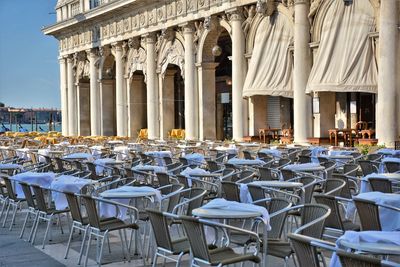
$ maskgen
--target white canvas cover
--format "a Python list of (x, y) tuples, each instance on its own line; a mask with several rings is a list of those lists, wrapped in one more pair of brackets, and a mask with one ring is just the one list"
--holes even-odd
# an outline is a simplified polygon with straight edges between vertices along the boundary
[(374, 11), (369, 1), (363, 0), (354, 0), (349, 4), (345, 5), (345, 1), (329, 0), (325, 3), (329, 6), (323, 22), (320, 43), (308, 81), (307, 93), (320, 91), (339, 92), (366, 92), (375, 93), (377, 89), (377, 67), (372, 40), (368, 36), (368, 34), (375, 31), (375, 24)]
[(290, 54), (289, 47), (293, 40), (293, 23), (284, 15), (276, 12), (273, 16), (264, 18), (260, 23), (257, 30), (255, 38), (254, 47), (243, 89), (243, 96), (248, 97), (256, 95), (265, 95), (291, 97), (293, 96), (292, 85), (293, 60)]

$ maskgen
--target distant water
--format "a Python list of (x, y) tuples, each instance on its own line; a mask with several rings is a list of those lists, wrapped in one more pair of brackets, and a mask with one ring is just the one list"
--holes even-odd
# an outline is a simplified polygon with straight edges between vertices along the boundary
[[(48, 132), (49, 130), (49, 124), (38, 124), (37, 127), (37, 131), (40, 132)], [(36, 131), (36, 127), (34, 123), (33, 127), (33, 129), (31, 124), (21, 124), (21, 126), (25, 129), (29, 131)], [(56, 128), (51, 131), (56, 131), (61, 132), (61, 124), (56, 124), (54, 127)], [(15, 132), (18, 131), (19, 131), (19, 129), (18, 125), (13, 124), (11, 130)], [(5, 123), (4, 124), (5, 127), (10, 128), (10, 125)], [(0, 130), (2, 125), (0, 123)]]

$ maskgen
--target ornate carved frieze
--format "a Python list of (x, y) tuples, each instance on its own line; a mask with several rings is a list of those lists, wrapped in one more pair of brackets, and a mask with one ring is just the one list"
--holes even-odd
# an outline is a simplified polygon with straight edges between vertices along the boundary
[[(82, 51), (94, 46), (101, 44), (110, 44), (116, 41), (127, 39), (144, 34), (144, 29), (148, 28), (152, 31), (160, 30), (165, 27), (166, 22), (178, 25), (194, 14), (201, 12), (206, 19), (197, 25), (196, 31), (197, 39), (200, 32), (209, 27), (210, 23), (210, 16), (220, 13), (224, 11), (224, 5), (234, 7), (239, 4), (230, 0), (165, 0), (152, 5), (130, 10), (125, 13), (120, 13), (116, 16), (107, 16), (99, 23), (93, 23), (84, 21), (80, 22), (79, 31), (71, 32), (72, 29), (58, 37), (60, 42), (59, 46), (61, 54), (73, 53), (77, 51)], [(250, 6), (250, 9), (246, 11), (245, 22), (243, 26), (245, 31), (255, 12), (254, 6)], [(224, 15), (224, 18), (229, 22), (231, 15)]]

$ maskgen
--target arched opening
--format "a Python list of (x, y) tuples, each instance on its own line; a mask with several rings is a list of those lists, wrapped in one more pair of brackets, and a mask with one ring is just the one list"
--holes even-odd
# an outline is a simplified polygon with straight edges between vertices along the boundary
[(162, 96), (163, 108), (162, 112), (163, 122), (164, 136), (173, 129), (185, 129), (185, 114), (184, 110), (185, 106), (184, 97), (184, 81), (181, 73), (181, 69), (177, 65), (169, 63), (164, 74), (162, 88)]
[[(224, 30), (221, 33), (217, 41), (217, 45), (221, 50), (221, 54), (215, 57), (215, 62), (219, 63), (216, 68), (215, 73), (216, 78), (215, 80), (216, 86), (215, 84), (216, 92), (215, 90), (216, 104), (216, 136), (218, 140), (231, 139), (232, 137), (232, 65), (232, 61), (229, 59), (232, 55), (232, 42), (228, 32)], [(219, 48), (215, 47), (214, 50)]]
[(142, 71), (135, 71), (129, 80), (128, 95), (129, 117), (129, 121), (130, 137), (137, 137), (138, 133), (141, 129), (147, 128), (147, 92), (146, 88), (145, 77)]
[(101, 129), (102, 135), (108, 136), (112, 136), (116, 135), (116, 100), (115, 67), (115, 61), (114, 57), (110, 54), (104, 59), (101, 78), (100, 84), (101, 98), (101, 107), (102, 112), (101, 117), (102, 117), (101, 124)]

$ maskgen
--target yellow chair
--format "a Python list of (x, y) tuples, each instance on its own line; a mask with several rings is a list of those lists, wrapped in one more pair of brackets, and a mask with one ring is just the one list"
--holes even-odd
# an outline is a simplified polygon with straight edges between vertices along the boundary
[(142, 139), (148, 139), (148, 129), (141, 129), (138, 134), (138, 139), (144, 140)]

